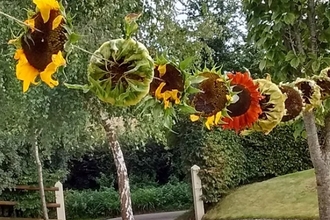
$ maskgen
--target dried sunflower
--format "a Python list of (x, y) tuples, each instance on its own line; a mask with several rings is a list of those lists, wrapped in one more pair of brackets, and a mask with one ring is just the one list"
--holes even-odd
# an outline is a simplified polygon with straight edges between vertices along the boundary
[(266, 79), (255, 79), (254, 82), (258, 85), (259, 91), (263, 97), (259, 102), (262, 112), (259, 116), (258, 120), (253, 124), (251, 128), (242, 132), (245, 135), (250, 133), (254, 131), (258, 131), (267, 134), (271, 132), (274, 127), (280, 123), (285, 112), (285, 101), (286, 97), (281, 91), (277, 85), (271, 82), (269, 75)]
[(153, 68), (154, 66), (153, 60), (150, 56), (148, 51), (143, 44), (131, 38), (132, 33), (136, 31), (138, 27), (136, 21), (140, 14), (130, 14), (125, 17), (126, 37), (125, 39), (121, 38), (108, 41), (102, 44), (94, 53), (88, 66), (88, 80), (91, 85), (73, 85), (65, 84), (70, 88), (84, 89), (86, 91), (91, 91), (101, 100), (116, 106), (128, 106), (137, 104), (144, 97), (148, 94), (150, 85), (154, 74)]
[(279, 87), (282, 93), (287, 97), (285, 101), (285, 114), (282, 118), (281, 122), (285, 123), (289, 122), (293, 122), (297, 119), (301, 117), (304, 109), (304, 102), (303, 100), (301, 91), (299, 91), (297, 87), (290, 86), (289, 84), (280, 84)]
[(191, 96), (191, 105), (196, 109), (197, 113), (190, 115), (190, 121), (197, 121), (201, 118), (206, 118), (205, 126), (210, 130), (212, 126), (216, 126), (222, 123), (222, 118), (228, 116), (226, 107), (231, 103), (232, 99), (233, 93), (231, 89), (229, 80), (214, 69), (210, 70), (206, 69), (197, 75), (205, 79), (196, 86), (201, 91)]
[(298, 78), (295, 82), (291, 83), (295, 86), (302, 92), (303, 98), (305, 105), (305, 111), (310, 111), (314, 109), (315, 107), (319, 107), (322, 103), (321, 98), (321, 92), (320, 88), (316, 83), (316, 82), (310, 79), (300, 78)]
[(320, 88), (321, 92), (321, 100), (324, 100), (330, 97), (330, 67), (323, 69), (320, 74), (321, 75), (315, 76), (312, 77), (312, 78)]
[(231, 80), (230, 84), (233, 88), (233, 92), (238, 92), (233, 98), (233, 102), (227, 107), (228, 111), (228, 115), (231, 116), (223, 119), (224, 124), (221, 126), (225, 129), (233, 129), (237, 132), (243, 129), (251, 127), (253, 123), (257, 120), (262, 111), (259, 102), (262, 97), (258, 90), (258, 86), (254, 84), (254, 83), (248, 72), (243, 73), (239, 72), (234, 72), (236, 73), (231, 73), (227, 74), (228, 78)]
[(36, 10), (25, 22), (28, 26), (18, 38), (10, 41), (9, 43), (14, 44), (17, 48), (14, 58), (18, 61), (16, 68), (16, 78), (23, 81), (23, 92), (26, 92), (29, 88), (31, 84), (38, 84), (35, 79), (39, 76), (42, 81), (52, 88), (58, 85), (58, 81), (52, 77), (58, 68), (66, 65), (65, 54), (68, 49), (70, 35), (74, 34), (69, 27), (71, 25), (66, 16), (63, 6), (56, 0), (32, 0), (36, 5)]

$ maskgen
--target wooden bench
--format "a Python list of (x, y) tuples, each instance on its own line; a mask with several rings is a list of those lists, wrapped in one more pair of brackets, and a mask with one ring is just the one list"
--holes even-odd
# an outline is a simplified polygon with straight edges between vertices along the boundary
[[(55, 193), (55, 198), (56, 202), (54, 203), (47, 203), (47, 208), (56, 208), (57, 218), (58, 219), (48, 219), (51, 220), (66, 220), (65, 211), (64, 201), (63, 188), (62, 184), (59, 182), (57, 182), (54, 187), (44, 188), (44, 191), (50, 191)], [(15, 187), (14, 186), (13, 190), (18, 191), (39, 191), (40, 189), (39, 187), (23, 185), (19, 185)], [(27, 218), (7, 217), (0, 217), (0, 220), (42, 220), (44, 219), (36, 218)], [(19, 204), (19, 202), (15, 201), (8, 201), (0, 200), (0, 206), (13, 206), (13, 207)]]

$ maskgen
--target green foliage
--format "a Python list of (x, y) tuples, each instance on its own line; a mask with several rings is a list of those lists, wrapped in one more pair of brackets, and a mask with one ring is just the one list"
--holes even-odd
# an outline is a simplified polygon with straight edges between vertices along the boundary
[(245, 169), (248, 177), (246, 182), (252, 182), (273, 177), (308, 169), (312, 167), (310, 159), (306, 140), (301, 137), (294, 138), (294, 128), (291, 126), (281, 126), (274, 129), (271, 134), (267, 135), (255, 133), (243, 138), (244, 152), (247, 158)]
[(258, 67), (263, 71), (269, 71), (275, 80), (291, 80), (297, 77), (302, 77), (317, 74), (322, 69), (330, 65), (329, 55), (327, 49), (330, 45), (329, 37), (330, 23), (330, 16), (328, 16), (330, 8), (329, 3), (322, 1), (315, 1), (315, 7), (311, 7), (306, 0), (303, 1), (299, 0), (290, 1), (286, 0), (276, 1), (269, 0), (265, 1), (261, 0), (243, 0), (243, 7), (247, 18), (249, 35), (248, 37), (262, 52), (263, 57)]
[(203, 185), (203, 191), (204, 201), (208, 203), (213, 203), (219, 201), (220, 198), (228, 192), (228, 189), (240, 185), (238, 184), (247, 178), (244, 169), (244, 164), (246, 160), (240, 138), (234, 133), (230, 131), (221, 131), (220, 129), (216, 129), (211, 132), (203, 129), (201, 124), (182, 120), (173, 129), (179, 134), (172, 134), (170, 141), (170, 146), (172, 146), (175, 154), (179, 154), (180, 158), (176, 165), (182, 168), (182, 172), (190, 177), (190, 168), (195, 164), (201, 168), (200, 175)]
[(172, 134), (169, 140), (170, 144), (173, 148), (173, 153), (179, 155), (174, 165), (182, 168), (181, 172), (190, 178), (190, 168), (195, 164), (201, 168), (200, 175), (203, 185), (203, 190), (205, 202), (210, 203), (216, 202), (226, 194), (228, 190), (241, 184), (258, 181), (272, 177), (307, 169), (311, 168), (311, 164), (306, 141), (302, 138), (294, 138), (294, 131), (293, 127), (287, 126), (282, 126), (277, 128), (270, 134), (266, 136), (263, 134), (255, 133), (250, 136), (240, 137), (233, 132), (216, 129), (211, 132), (202, 129), (200, 124), (186, 121), (183, 121), (174, 128), (178, 134)]
[[(120, 215), (120, 206), (118, 192), (111, 188), (103, 188), (98, 191), (87, 190), (83, 191), (68, 190), (65, 195), (67, 217), (71, 219), (93, 218), (102, 217), (112, 217)], [(136, 189), (131, 192), (134, 213), (141, 213), (161, 211), (171, 211), (189, 208), (192, 202), (191, 190), (188, 184), (182, 183), (175, 184), (169, 184), (159, 187), (152, 187)]]

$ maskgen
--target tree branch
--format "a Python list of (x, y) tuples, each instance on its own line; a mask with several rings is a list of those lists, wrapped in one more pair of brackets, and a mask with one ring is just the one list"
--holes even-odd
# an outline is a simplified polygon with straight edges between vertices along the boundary
[(325, 152), (330, 152), (330, 112), (326, 115), (325, 120), (325, 124), (324, 133), (325, 131), (324, 138), (325, 138), (324, 143), (324, 148)]
[(294, 25), (293, 27), (294, 31), (294, 35), (297, 46), (297, 48), (299, 52), (300, 53), (304, 55), (305, 53), (304, 49), (303, 48), (301, 37), (301, 36), (298, 29), (298, 25)]
[(314, 0), (308, 0), (308, 8), (307, 12), (308, 16), (309, 26), (311, 37), (311, 52), (316, 55), (317, 55), (318, 50), (317, 45), (317, 39), (316, 28), (315, 11), (315, 4)]
[(305, 112), (303, 116), (306, 131), (310, 155), (314, 168), (322, 167), (323, 160), (322, 157), (322, 153), (319, 142), (316, 124), (315, 121), (315, 117), (313, 111), (309, 112)]
[(38, 175), (38, 179), (40, 191), (40, 196), (42, 205), (43, 215), (44, 216), (43, 218), (44, 220), (48, 220), (49, 219), (48, 214), (47, 205), (45, 197), (44, 185), (43, 181), (43, 177), (42, 164), (40, 160), (39, 154), (38, 143), (38, 138), (40, 135), (42, 131), (42, 129), (38, 130), (37, 128), (35, 131), (34, 137), (34, 141), (32, 143), (35, 159), (37, 165)]

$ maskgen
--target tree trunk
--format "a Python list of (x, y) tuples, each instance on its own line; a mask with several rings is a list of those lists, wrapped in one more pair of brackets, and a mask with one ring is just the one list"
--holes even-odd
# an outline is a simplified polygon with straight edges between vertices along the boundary
[(121, 207), (121, 216), (123, 220), (134, 220), (133, 212), (132, 208), (130, 191), (129, 180), (126, 166), (121, 148), (116, 136), (115, 126), (111, 122), (109, 118), (105, 113), (101, 113), (102, 124), (106, 132), (106, 135), (108, 139), (109, 145), (112, 152), (117, 171), (118, 181), (118, 185), (120, 197)]
[[(320, 220), (330, 220), (330, 172), (329, 153), (329, 149), (325, 144), (321, 147), (318, 136), (317, 129), (315, 121), (314, 112), (305, 112), (304, 115), (304, 121), (307, 134), (309, 150), (311, 159), (314, 167), (315, 172), (317, 189), (319, 210), (319, 216)], [(330, 132), (328, 128), (330, 121), (329, 123), (326, 118), (326, 127), (325, 129), (326, 133), (325, 137), (326, 137), (325, 143), (329, 143), (329, 138)]]
[(33, 150), (35, 155), (35, 159), (37, 166), (38, 176), (38, 180), (41, 202), (42, 202), (43, 218), (45, 220), (49, 220), (47, 207), (47, 203), (46, 203), (44, 187), (43, 180), (42, 166), (39, 155), (38, 144), (38, 137), (41, 132), (41, 129), (38, 133), (36, 129), (35, 136), (35, 138), (32, 145), (33, 145)]

